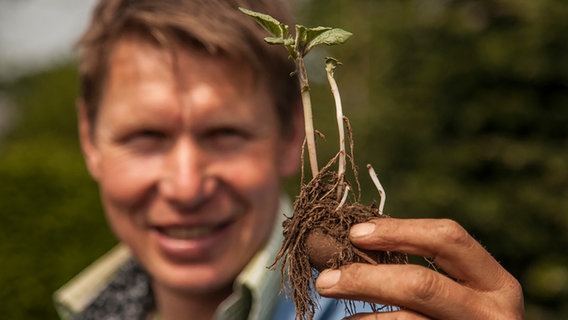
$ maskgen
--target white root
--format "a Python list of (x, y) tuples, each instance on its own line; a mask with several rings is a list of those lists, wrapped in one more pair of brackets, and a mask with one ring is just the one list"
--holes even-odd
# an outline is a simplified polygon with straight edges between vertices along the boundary
[(339, 210), (345, 203), (347, 199), (349, 191), (350, 191), (350, 187), (351, 186), (347, 185), (344, 191), (343, 196), (340, 202), (335, 211)]
[(384, 213), (384, 207), (386, 199), (386, 193), (379, 180), (373, 168), (370, 164), (367, 164), (367, 168), (370, 176), (378, 191), (380, 198), (379, 208), (379, 212), (382, 216)]

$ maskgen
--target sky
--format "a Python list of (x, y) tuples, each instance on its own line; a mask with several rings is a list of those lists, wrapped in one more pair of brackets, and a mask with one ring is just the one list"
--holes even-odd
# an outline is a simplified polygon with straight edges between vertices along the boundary
[(0, 0), (0, 78), (10, 78), (28, 72), (44, 68), (54, 62), (70, 57), (73, 53), (73, 45), (87, 24), (95, 0)]

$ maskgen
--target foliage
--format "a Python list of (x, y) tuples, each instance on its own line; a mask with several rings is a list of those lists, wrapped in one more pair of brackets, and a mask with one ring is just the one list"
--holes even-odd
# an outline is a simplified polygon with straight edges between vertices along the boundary
[(315, 47), (322, 44), (331, 45), (343, 44), (352, 34), (340, 28), (320, 27), (309, 28), (302, 25), (295, 25), (295, 34), (291, 35), (289, 31), (289, 26), (280, 22), (271, 16), (266, 14), (253, 11), (243, 8), (238, 8), (244, 13), (251, 17), (268, 32), (273, 36), (265, 38), (266, 43), (284, 45), (287, 49), (291, 58), (295, 59), (303, 57)]
[(21, 79), (14, 83), (0, 85), (0, 90), (8, 93), (17, 108), (16, 123), (12, 130), (0, 143), (0, 199), (1, 206), (0, 225), (0, 260), (2, 264), (0, 275), (0, 313), (4, 319), (58, 319), (52, 304), (52, 293), (96, 258), (111, 247), (115, 240), (108, 230), (100, 206), (95, 185), (88, 176), (82, 163), (75, 126), (74, 102), (76, 95), (76, 76), (73, 65), (66, 65), (47, 72)]

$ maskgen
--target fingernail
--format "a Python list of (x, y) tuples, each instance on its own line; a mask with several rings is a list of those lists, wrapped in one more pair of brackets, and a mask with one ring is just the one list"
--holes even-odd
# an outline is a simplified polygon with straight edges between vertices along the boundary
[(340, 270), (334, 269), (332, 270), (326, 270), (322, 272), (319, 276), (317, 280), (317, 287), (321, 288), (322, 289), (327, 289), (332, 287), (339, 281), (341, 273)]
[(373, 223), (360, 223), (362, 224), (357, 224), (351, 227), (350, 232), (351, 237), (355, 238), (367, 236), (373, 233), (375, 229), (375, 224)]

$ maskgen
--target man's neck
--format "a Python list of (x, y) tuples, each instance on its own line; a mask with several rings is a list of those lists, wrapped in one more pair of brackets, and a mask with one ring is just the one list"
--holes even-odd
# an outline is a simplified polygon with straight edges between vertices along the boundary
[(204, 320), (209, 320), (213, 318), (217, 308), (232, 292), (232, 288), (227, 288), (206, 294), (198, 294), (185, 292), (164, 286), (154, 281), (152, 285), (158, 315), (160, 320), (183, 320), (187, 319)]

